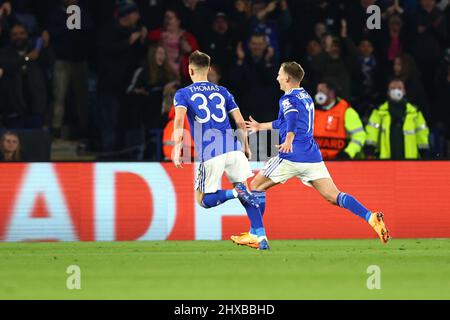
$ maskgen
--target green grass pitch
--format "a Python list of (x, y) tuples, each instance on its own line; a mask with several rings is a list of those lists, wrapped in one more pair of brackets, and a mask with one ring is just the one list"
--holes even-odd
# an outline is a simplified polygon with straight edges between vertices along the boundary
[[(181, 300), (200, 299), (266, 299), (270, 300), (287, 299), (450, 299), (450, 239), (409, 240), (393, 240), (388, 246), (383, 246), (376, 240), (282, 241), (271, 241), (271, 252), (260, 252), (248, 248), (235, 246), (230, 242), (143, 242), (121, 243), (0, 243), (0, 299), (177, 299)], [(81, 269), (81, 290), (67, 290), (66, 281), (69, 276), (66, 272), (69, 265), (78, 265)], [(378, 265), (381, 271), (381, 290), (371, 290), (367, 289), (367, 268), (371, 265)]]

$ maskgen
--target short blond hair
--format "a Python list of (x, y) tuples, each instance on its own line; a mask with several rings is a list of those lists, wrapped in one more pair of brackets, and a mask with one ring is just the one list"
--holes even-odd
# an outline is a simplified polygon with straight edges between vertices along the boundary
[(303, 80), (305, 75), (305, 71), (304, 70), (300, 64), (296, 62), (285, 62), (281, 66), (285, 73), (286, 73), (296, 81), (300, 82), (300, 84)]
[(189, 64), (190, 64), (197, 67), (201, 69), (205, 69), (210, 67), (211, 63), (211, 59), (210, 56), (204, 53), (197, 50), (190, 55), (189, 60)]

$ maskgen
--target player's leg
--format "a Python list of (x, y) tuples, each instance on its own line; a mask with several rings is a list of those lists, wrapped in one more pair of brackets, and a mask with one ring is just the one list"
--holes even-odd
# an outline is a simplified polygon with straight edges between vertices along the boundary
[[(254, 248), (262, 250), (267, 250), (269, 249), (267, 237), (258, 203), (255, 197), (248, 192), (248, 188), (247, 179), (253, 176), (248, 160), (242, 152), (233, 152), (228, 155), (225, 171), (230, 181), (235, 187), (239, 194), (239, 198), (247, 213), (252, 228), (255, 232), (256, 239), (252, 243)], [(250, 197), (254, 201), (247, 201), (245, 197)]]
[(253, 193), (258, 200), (260, 205), (260, 210), (263, 217), (265, 213), (266, 201), (266, 192), (270, 189), (276, 186), (282, 182), (287, 181), (290, 177), (283, 174), (283, 178), (279, 176), (286, 170), (281, 170), (282, 168), (281, 159), (278, 157), (273, 157), (266, 165), (258, 174), (251, 183), (251, 189)]
[(276, 183), (269, 178), (266, 177), (263, 172), (259, 172), (257, 176), (255, 177), (251, 183), (251, 188), (252, 192), (258, 200), (260, 206), (260, 210), (263, 217), (265, 213), (266, 203), (266, 192), (270, 189), (278, 185), (280, 183)]
[(232, 190), (219, 190), (214, 193), (210, 193), (206, 194), (201, 192), (198, 190), (196, 190), (196, 197), (197, 203), (201, 206), (206, 209), (210, 209), (220, 205), (227, 202), (227, 201), (232, 200), (237, 198), (237, 193), (234, 189)]
[(339, 191), (331, 178), (325, 178), (317, 180), (311, 182), (312, 186), (320, 193), (325, 200), (334, 205), (339, 206), (348, 210), (368, 222), (372, 212), (362, 205), (357, 199), (350, 195)]
[(196, 196), (198, 204), (204, 208), (207, 209), (213, 208), (225, 203), (230, 200), (236, 199), (238, 198), (238, 194), (236, 190), (232, 189), (233, 190), (219, 190), (214, 193), (210, 193), (206, 194), (202, 193), (197, 190), (196, 192)]
[(236, 190), (217, 190), (220, 185), (225, 168), (225, 157), (222, 155), (199, 165), (197, 172), (195, 187), (196, 193), (196, 199), (199, 205), (207, 209), (218, 206), (230, 200), (238, 198), (238, 194)]
[(390, 237), (389, 232), (384, 223), (384, 217), (382, 213), (378, 212), (373, 212), (368, 209), (354, 197), (339, 190), (334, 183), (326, 168), (325, 164), (321, 163), (322, 164), (315, 164), (310, 166), (310, 173), (306, 172), (302, 178), (304, 182), (308, 181), (328, 202), (332, 204), (348, 210), (368, 222), (375, 230), (379, 236), (382, 243), (387, 243)]
[[(297, 174), (293, 169), (294, 169), (288, 161), (283, 162), (283, 160), (278, 157), (273, 157), (258, 174), (251, 184), (253, 194), (257, 197), (260, 207), (261, 217), (263, 218), (266, 206), (266, 191), (275, 186), (281, 183), (284, 183)], [(253, 246), (254, 242), (257, 237), (257, 232), (252, 225), (249, 232), (243, 233), (239, 236), (232, 236), (231, 240), (237, 244), (242, 245)]]

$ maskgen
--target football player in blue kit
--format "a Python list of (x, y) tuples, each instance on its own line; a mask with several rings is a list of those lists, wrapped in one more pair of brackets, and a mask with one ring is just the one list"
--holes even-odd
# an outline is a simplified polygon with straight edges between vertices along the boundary
[[(200, 163), (198, 169), (195, 184), (197, 202), (203, 207), (209, 209), (236, 198), (240, 200), (246, 211), (256, 238), (256, 248), (260, 250), (270, 250), (260, 211), (258, 201), (254, 195), (248, 191), (247, 179), (254, 176), (248, 161), (251, 157), (245, 122), (232, 94), (225, 88), (209, 82), (207, 77), (210, 69), (211, 58), (202, 52), (196, 51), (189, 58), (189, 73), (193, 84), (176, 92), (174, 99), (175, 112), (174, 129), (174, 153), (173, 162), (177, 168), (182, 168), (182, 151), (184, 120), (187, 115)], [(234, 189), (230, 190), (221, 190), (222, 177), (225, 172)], [(231, 126), (230, 117), (235, 121), (238, 130), (234, 131)]]
[[(266, 191), (279, 184), (283, 184), (292, 178), (297, 177), (306, 185), (314, 188), (330, 203), (346, 209), (363, 219), (372, 226), (378, 235), (382, 243), (387, 243), (390, 238), (389, 232), (384, 223), (384, 215), (380, 212), (372, 212), (365, 207), (354, 197), (338, 190), (333, 181), (322, 158), (320, 150), (314, 139), (314, 103), (311, 97), (301, 86), (305, 73), (303, 69), (297, 62), (287, 62), (281, 66), (277, 79), (281, 90), (285, 93), (280, 100), (280, 108), (278, 120), (268, 123), (259, 123), (252, 118), (246, 122), (247, 128), (253, 132), (267, 130), (278, 129), (282, 143), (278, 146), (279, 154), (270, 160), (254, 180), (251, 185), (254, 194), (258, 199), (261, 213), (264, 217), (266, 202)], [(250, 231), (230, 238), (238, 245), (256, 246), (255, 230), (251, 227)]]

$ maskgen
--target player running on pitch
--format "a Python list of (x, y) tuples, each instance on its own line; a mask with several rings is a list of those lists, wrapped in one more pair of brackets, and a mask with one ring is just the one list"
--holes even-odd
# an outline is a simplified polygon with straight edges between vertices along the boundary
[[(174, 122), (175, 142), (173, 162), (177, 168), (182, 168), (181, 152), (182, 147), (184, 120), (187, 114), (200, 162), (195, 185), (197, 202), (203, 207), (208, 209), (224, 203), (229, 200), (239, 198), (247, 213), (255, 236), (255, 243), (259, 250), (268, 250), (269, 246), (264, 227), (258, 201), (248, 190), (246, 180), (253, 176), (248, 160), (251, 156), (245, 122), (233, 97), (226, 88), (208, 82), (207, 78), (211, 61), (210, 56), (196, 50), (189, 58), (189, 73), (193, 84), (176, 92), (174, 103), (176, 115)], [(234, 190), (219, 190), (224, 172), (226, 173), (229, 180), (234, 186)], [(240, 136), (236, 139), (229, 120), (230, 115), (236, 123)]]
[[(251, 186), (253, 193), (258, 199), (262, 215), (264, 215), (266, 200), (265, 192), (269, 189), (294, 177), (299, 178), (305, 185), (314, 187), (327, 201), (334, 205), (347, 209), (367, 222), (373, 227), (383, 243), (387, 243), (390, 238), (389, 232), (384, 223), (384, 218), (382, 212), (372, 212), (364, 207), (360, 202), (350, 195), (339, 191), (335, 185), (323, 161), (320, 150), (313, 137), (314, 133), (314, 104), (312, 98), (300, 85), (304, 77), (304, 70), (297, 62), (287, 62), (281, 66), (277, 80), (285, 94), (280, 100), (280, 110), (278, 120), (270, 123), (259, 123), (252, 118), (246, 122), (247, 128), (253, 132), (266, 130), (279, 129), (282, 143), (279, 147), (279, 155), (271, 159), (259, 174), (252, 182)], [(249, 233), (244, 233), (240, 236), (234, 236), (230, 239), (237, 244), (257, 247), (255, 233), (252, 228)]]

